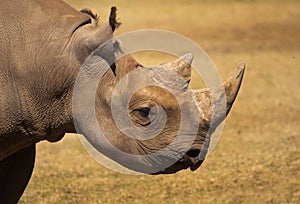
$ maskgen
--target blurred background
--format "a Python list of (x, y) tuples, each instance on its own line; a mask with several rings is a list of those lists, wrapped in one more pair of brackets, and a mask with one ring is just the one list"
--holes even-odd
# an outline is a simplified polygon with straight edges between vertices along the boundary
[[(76, 135), (68, 135), (61, 141), (55, 144), (44, 142), (38, 143), (36, 164), (33, 175), (20, 203), (216, 203), (300, 203), (300, 52), (300, 1), (296, 0), (155, 0), (148, 1), (133, 0), (67, 0), (68, 3), (77, 9), (89, 8), (99, 15), (101, 23), (107, 22), (111, 6), (118, 6), (118, 17), (123, 25), (116, 31), (116, 35), (140, 29), (147, 29), (151, 28), (168, 30), (184, 35), (199, 44), (208, 54), (214, 62), (224, 80), (240, 61), (246, 61), (247, 67), (242, 86), (232, 110), (227, 119), (223, 133), (216, 148), (196, 172), (185, 170), (172, 175), (146, 176), (133, 176), (116, 173), (101, 166), (88, 155), (81, 145)], [(143, 64), (163, 63), (172, 56), (161, 56), (157, 53), (140, 53), (135, 56)], [(191, 82), (193, 87), (202, 87), (201, 81), (194, 77)]]

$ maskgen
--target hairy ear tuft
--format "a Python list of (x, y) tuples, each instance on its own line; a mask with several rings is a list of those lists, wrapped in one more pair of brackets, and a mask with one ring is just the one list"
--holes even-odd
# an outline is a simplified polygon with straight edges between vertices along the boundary
[(111, 7), (111, 11), (110, 15), (109, 20), (110, 25), (113, 31), (121, 25), (121, 24), (119, 21), (118, 23), (116, 19), (117, 13), (117, 8), (115, 7)]
[(93, 13), (91, 10), (92, 9), (85, 8), (80, 11), (80, 12), (84, 13), (90, 16), (95, 20), (98, 21), (99, 17), (98, 15)]

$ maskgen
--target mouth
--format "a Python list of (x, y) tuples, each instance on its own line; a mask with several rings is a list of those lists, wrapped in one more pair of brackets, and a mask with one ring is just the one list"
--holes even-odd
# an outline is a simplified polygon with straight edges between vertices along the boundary
[(189, 166), (191, 171), (195, 171), (196, 170), (200, 167), (204, 160), (200, 160), (196, 158), (190, 158), (190, 165)]
[(198, 169), (201, 165), (205, 159), (206, 155), (208, 151), (208, 146), (209, 142), (205, 142), (202, 145), (198, 143), (193, 144), (191, 148), (183, 155), (181, 159), (180, 159), (172, 165), (158, 172), (154, 173), (154, 175), (161, 174), (172, 174), (182, 170), (190, 168), (189, 169), (192, 171), (194, 171)]
[[(185, 164), (186, 168), (184, 169), (190, 168), (191, 171), (195, 171), (196, 170), (200, 167), (204, 160), (200, 160), (196, 157), (192, 157), (185, 155), (184, 156), (179, 162)], [(175, 164), (176, 166), (176, 163)]]
[(188, 168), (192, 171), (194, 171), (198, 169), (200, 167), (204, 160), (201, 160), (195, 157), (190, 157), (186, 155), (184, 155), (181, 159), (169, 167), (161, 171), (154, 173), (153, 174), (153, 175), (164, 174), (172, 174), (177, 172), (181, 170), (188, 169)]

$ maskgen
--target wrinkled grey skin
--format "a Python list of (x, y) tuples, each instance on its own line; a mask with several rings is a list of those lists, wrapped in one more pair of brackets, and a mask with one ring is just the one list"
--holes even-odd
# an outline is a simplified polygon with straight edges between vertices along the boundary
[[(77, 11), (62, 1), (56, 0), (36, 0), (20, 1), (14, 0), (6, 1), (2, 0), (0, 8), (0, 88), (0, 183), (0, 203), (16, 203), (22, 194), (30, 178), (34, 163), (36, 143), (43, 140), (55, 142), (61, 139), (65, 133), (72, 133), (79, 131), (85, 135), (95, 135), (91, 128), (75, 129), (74, 123), (80, 121), (79, 117), (84, 117), (89, 110), (85, 108), (72, 110), (72, 96), (74, 84), (80, 68), (87, 57), (98, 47), (113, 37), (113, 30), (118, 26), (113, 11), (109, 23), (99, 27), (97, 20), (90, 15)], [(116, 84), (127, 74), (138, 68), (144, 67), (128, 54), (113, 64), (114, 50), (105, 49), (96, 53), (112, 68), (105, 73), (97, 91), (96, 111), (97, 119), (103, 123), (99, 124), (113, 145), (126, 152), (137, 154), (146, 154), (159, 149), (174, 139), (179, 121), (178, 117), (179, 113), (177, 101), (165, 90), (157, 87), (146, 87), (135, 94), (131, 100), (128, 112), (133, 123), (140, 127), (148, 124), (147, 114), (141, 113), (141, 107), (150, 106), (153, 102), (167, 110), (168, 119), (165, 130), (159, 135), (158, 140), (141, 142), (126, 139), (115, 126), (110, 110), (110, 106), (112, 91)], [(191, 150), (172, 166), (154, 174), (167, 173), (173, 173), (189, 167), (193, 170), (197, 169), (205, 157), (198, 157), (201, 150), (207, 148), (210, 135), (225, 117), (231, 107), (239, 89), (245, 67), (239, 66), (231, 78), (218, 88), (189, 91), (189, 101), (185, 101), (189, 106), (200, 110), (189, 109), (190, 112), (199, 112), (199, 130)], [(183, 77), (183, 87), (187, 87), (190, 77), (190, 69), (191, 57), (187, 56), (172, 63), (164, 65), (164, 69), (171, 69)], [(209, 93), (214, 93), (215, 98), (226, 97), (227, 101), (226, 110), (220, 110), (216, 104), (211, 103)], [(97, 70), (88, 71), (85, 83), (89, 84)], [(218, 90), (225, 87), (225, 95)], [(104, 148), (99, 141), (96, 147)], [(117, 161), (126, 167), (126, 162)], [(186, 90), (181, 90), (183, 95), (187, 94)], [(213, 116), (213, 111), (221, 114)], [(145, 104), (144, 98), (149, 101)]]

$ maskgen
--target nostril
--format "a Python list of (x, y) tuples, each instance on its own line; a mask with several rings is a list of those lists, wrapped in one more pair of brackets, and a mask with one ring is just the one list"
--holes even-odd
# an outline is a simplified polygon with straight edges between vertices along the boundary
[(197, 157), (200, 153), (200, 149), (190, 149), (190, 150), (186, 152), (186, 155), (190, 157)]

